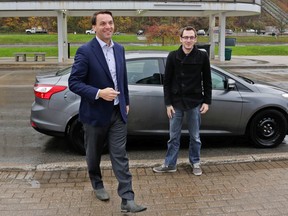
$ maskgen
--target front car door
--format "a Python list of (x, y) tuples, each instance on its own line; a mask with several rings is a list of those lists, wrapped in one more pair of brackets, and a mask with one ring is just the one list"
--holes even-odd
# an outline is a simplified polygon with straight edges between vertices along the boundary
[(243, 101), (241, 96), (237, 88), (233, 89), (228, 89), (225, 87), (225, 83), (229, 77), (213, 68), (211, 69), (212, 83), (212, 103), (209, 107), (209, 111), (206, 114), (202, 115), (201, 134), (224, 134), (222, 135), (233, 133), (237, 133), (239, 126), (241, 118), (243, 106)]

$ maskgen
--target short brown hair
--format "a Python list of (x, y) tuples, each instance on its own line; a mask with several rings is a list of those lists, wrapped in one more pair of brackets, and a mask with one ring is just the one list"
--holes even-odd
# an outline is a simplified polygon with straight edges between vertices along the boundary
[(97, 19), (97, 15), (102, 14), (107, 14), (111, 16), (113, 20), (113, 16), (111, 11), (105, 10), (100, 10), (102, 11), (95, 12), (92, 17), (91, 19), (91, 23), (92, 25), (96, 25)]
[(186, 29), (186, 31), (192, 31), (190, 30), (194, 31), (195, 35), (196, 38), (197, 36), (197, 32), (195, 28), (191, 26), (187, 26), (185, 27), (180, 29), (180, 37), (184, 36), (183, 35), (183, 33)]

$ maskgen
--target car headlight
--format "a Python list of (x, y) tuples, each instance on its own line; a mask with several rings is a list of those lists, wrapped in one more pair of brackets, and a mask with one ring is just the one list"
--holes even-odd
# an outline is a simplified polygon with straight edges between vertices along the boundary
[(285, 98), (288, 98), (288, 93), (284, 93), (281, 95)]

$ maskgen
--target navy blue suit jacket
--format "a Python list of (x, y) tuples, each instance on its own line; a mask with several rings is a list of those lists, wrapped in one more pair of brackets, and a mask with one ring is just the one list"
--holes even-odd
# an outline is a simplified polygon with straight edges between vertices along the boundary
[[(79, 120), (83, 123), (95, 126), (104, 126), (109, 125), (114, 105), (114, 101), (107, 101), (101, 98), (96, 100), (96, 95), (99, 89), (103, 89), (109, 87), (115, 89), (113, 81), (101, 47), (96, 38), (93, 38), (91, 41), (83, 45), (77, 50), (69, 79), (69, 87), (71, 91), (81, 96), (81, 101), (79, 111)], [(119, 94), (119, 102), (122, 118), (126, 124), (127, 121), (126, 105), (129, 105), (129, 98), (127, 78), (127, 73), (124, 48), (119, 44), (114, 42), (114, 53), (116, 66), (117, 82)]]

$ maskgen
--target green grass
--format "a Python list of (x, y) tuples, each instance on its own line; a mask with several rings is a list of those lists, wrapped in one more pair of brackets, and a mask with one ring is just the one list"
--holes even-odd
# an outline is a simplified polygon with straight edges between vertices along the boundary
[[(17, 46), (6, 46), (0, 47), (0, 57), (13, 57), (15, 52), (46, 52), (46, 57), (54, 57), (58, 56), (57, 38), (57, 34), (39, 35), (28, 35), (22, 34), (8, 35), (2, 34), (0, 37), (0, 44), (4, 45), (7, 44), (47, 44), (51, 44), (51, 46), (43, 46), (39, 45), (39, 47)], [(277, 38), (270, 36), (251, 36), (249, 37), (236, 37), (236, 46), (228, 48), (232, 48), (232, 55), (246, 56), (253, 55), (288, 55), (288, 36), (281, 36)], [(145, 44), (145, 41), (139, 41), (136, 35), (130, 34), (132, 35), (114, 35), (112, 40), (119, 42), (125, 46), (126, 51), (145, 50), (160, 50), (169, 51), (177, 49), (179, 45), (163, 46), (153, 46), (143, 45), (139, 46), (133, 45), (133, 46), (128, 43), (140, 43)], [(77, 43), (81, 44), (90, 40), (95, 35), (75, 34), (68, 34), (68, 40), (71, 44), (70, 49), (70, 55), (71, 57), (75, 56), (76, 51), (78, 47), (74, 45)], [(198, 43), (207, 43), (209, 38), (203, 36), (198, 38)], [(252, 43), (253, 45), (246, 45), (244, 46), (240, 43)], [(217, 56), (218, 51), (218, 47), (216, 46), (215, 52)], [(256, 45), (254, 44), (263, 43), (260, 45)], [(265, 44), (271, 44), (269, 45), (262, 45)]]
[[(0, 37), (0, 44), (31, 44), (35, 43), (40, 44), (57, 44), (58, 38), (57, 34), (32, 34), (28, 35), (24, 34), (1, 34)], [(78, 34), (68, 34), (68, 42), (73, 43), (84, 43), (88, 41), (94, 37), (94, 35)], [(116, 41), (120, 43), (136, 43), (143, 42), (138, 40), (136, 35), (114, 35), (113, 38)]]
[[(277, 55), (281, 56), (286, 55), (288, 56), (288, 46), (278, 45), (275, 45), (271, 46), (240, 46), (226, 47), (232, 49), (232, 55), (247, 56), (268, 55)], [(179, 48), (178, 44), (174, 46), (125, 46), (126, 51), (146, 50), (168, 51), (171, 51)], [(215, 50), (216, 56), (218, 52), (218, 46), (216, 46)]]
[[(46, 44), (53, 43), (57, 44), (58, 37), (57, 34), (46, 34), (42, 35), (34, 34), (29, 35), (23, 34), (0, 34), (0, 44), (26, 44), (37, 43)], [(236, 38), (236, 43), (267, 43), (271, 44), (284, 43), (288, 43), (288, 35), (284, 36), (280, 36), (276, 38), (272, 36), (227, 36), (227, 38)], [(121, 35), (114, 35), (113, 38), (116, 42), (123, 43), (143, 43), (143, 41), (139, 40), (135, 34), (123, 34)], [(75, 34), (68, 34), (68, 42), (73, 43), (82, 43), (86, 42), (91, 39), (95, 35)], [(198, 36), (198, 42), (205, 43), (209, 42), (209, 37), (205, 36)]]
[[(288, 57), (288, 46), (279, 45), (275, 45), (273, 46), (244, 46), (226, 47), (232, 49), (232, 55), (243, 56), (249, 56), (268, 55), (283, 56), (287, 55)], [(218, 49), (216, 47), (215, 52), (216, 53)]]
[(50, 43), (57, 43), (57, 35), (42, 34), (36, 35), (30, 34), (32, 35), (20, 34), (12, 34), (14, 35), (1, 34), (0, 37), (0, 44), (26, 44), (41, 43), (45, 44)]
[[(13, 57), (15, 52), (46, 52), (46, 57), (51, 57), (58, 56), (58, 49), (55, 45), (54, 47), (40, 47), (42, 48), (36, 47), (1, 47), (0, 50), (0, 57)], [(76, 52), (76, 48), (72, 47), (70, 53), (74, 53)]]

